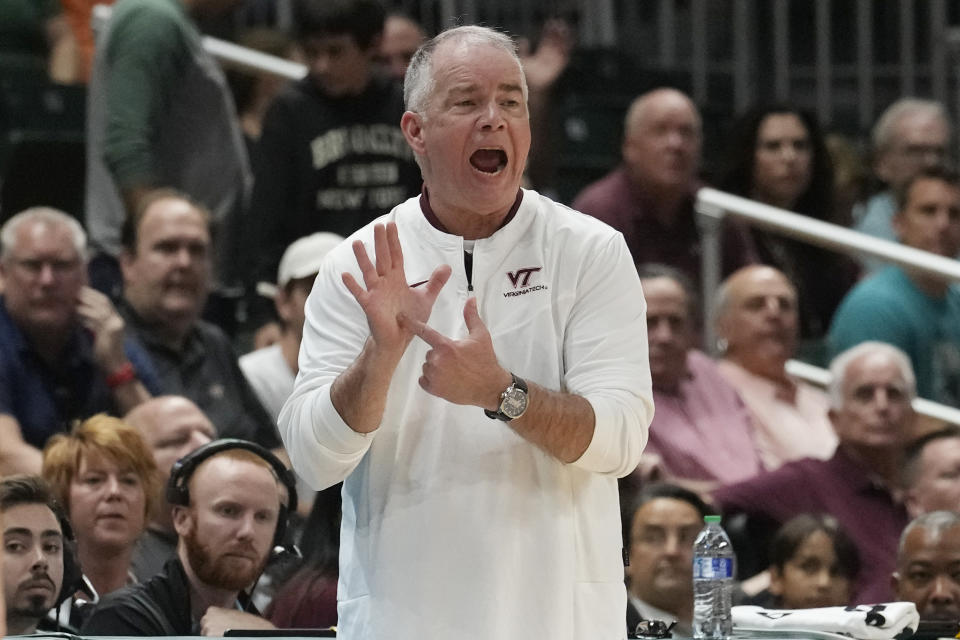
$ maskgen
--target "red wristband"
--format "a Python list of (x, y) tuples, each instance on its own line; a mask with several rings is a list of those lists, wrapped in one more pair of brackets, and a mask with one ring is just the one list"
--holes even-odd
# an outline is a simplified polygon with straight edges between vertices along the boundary
[(135, 380), (138, 376), (134, 367), (129, 361), (106, 376), (105, 382), (110, 389), (116, 389)]

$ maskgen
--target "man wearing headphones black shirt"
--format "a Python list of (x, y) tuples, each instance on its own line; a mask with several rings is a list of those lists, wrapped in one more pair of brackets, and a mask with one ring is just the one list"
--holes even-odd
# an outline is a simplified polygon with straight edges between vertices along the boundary
[(174, 465), (167, 487), (167, 499), (173, 506), (173, 520), (179, 539), (176, 558), (167, 562), (162, 572), (144, 583), (120, 590), (103, 599), (81, 629), (82, 635), (145, 636), (201, 635), (220, 636), (228, 629), (273, 629), (250, 602), (246, 591), (259, 578), (274, 546), (282, 542), (285, 531), (287, 514), (296, 504), (295, 480), (284, 465), (267, 450), (255, 444), (239, 440), (216, 440), (188, 454)]

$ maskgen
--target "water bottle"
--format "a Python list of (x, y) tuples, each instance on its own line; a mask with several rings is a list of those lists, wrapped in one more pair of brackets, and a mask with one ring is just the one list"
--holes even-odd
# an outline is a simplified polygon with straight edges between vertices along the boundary
[(700, 640), (724, 640), (731, 637), (732, 633), (731, 609), (736, 560), (731, 541), (720, 524), (720, 516), (704, 516), (705, 525), (694, 542), (693, 575), (694, 599), (693, 638)]

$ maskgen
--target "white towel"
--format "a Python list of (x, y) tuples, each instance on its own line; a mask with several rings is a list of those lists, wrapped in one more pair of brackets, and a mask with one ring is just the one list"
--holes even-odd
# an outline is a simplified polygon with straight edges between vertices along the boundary
[(861, 605), (854, 607), (834, 607), (788, 610), (766, 609), (756, 606), (736, 606), (732, 608), (733, 627), (784, 630), (790, 629), (816, 631), (841, 634), (862, 640), (891, 640), (909, 637), (918, 628), (919, 616), (915, 604), (910, 602), (894, 602), (874, 605)]

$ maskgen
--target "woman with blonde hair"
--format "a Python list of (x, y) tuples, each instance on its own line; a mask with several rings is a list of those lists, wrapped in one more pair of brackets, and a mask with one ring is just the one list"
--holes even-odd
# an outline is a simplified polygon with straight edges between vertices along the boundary
[(136, 429), (117, 418), (99, 414), (79, 424), (68, 434), (57, 435), (49, 440), (43, 452), (42, 475), (50, 484), (67, 513), (75, 535), (77, 558), (88, 585), (94, 592), (94, 601), (104, 595), (135, 581), (130, 571), (130, 563), (135, 545), (148, 520), (148, 516), (159, 491), (159, 478), (152, 453)]

